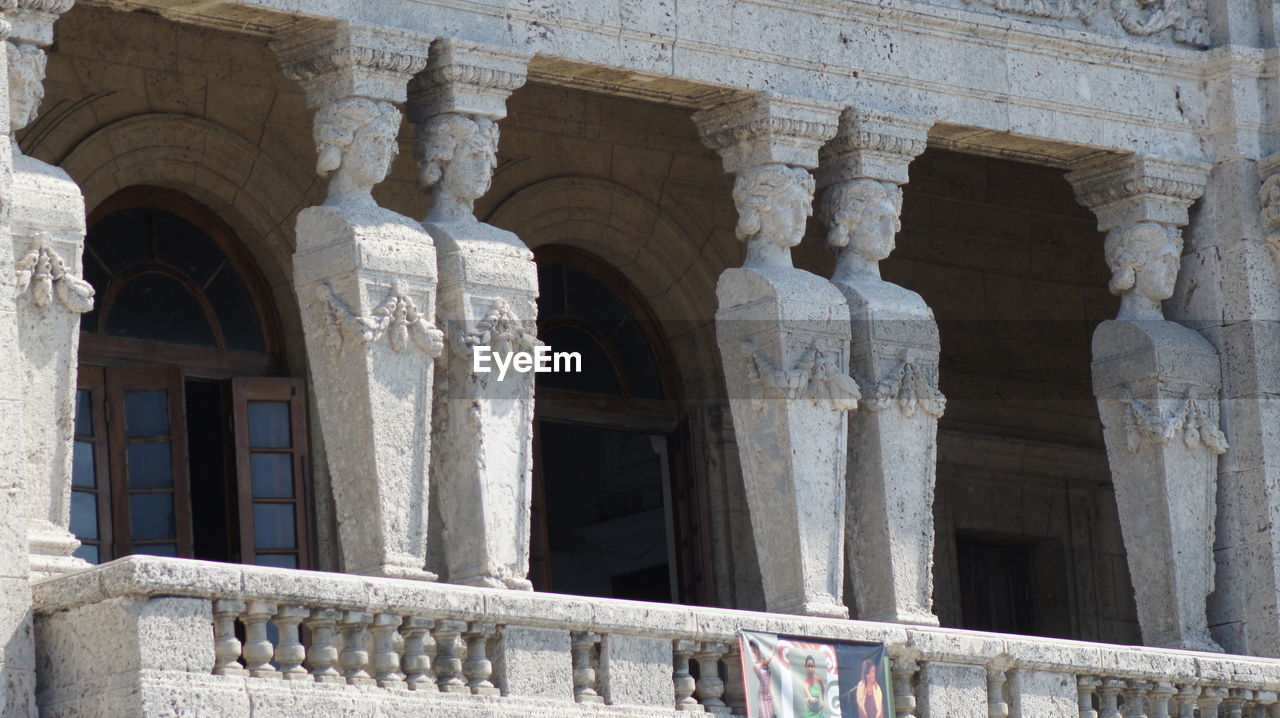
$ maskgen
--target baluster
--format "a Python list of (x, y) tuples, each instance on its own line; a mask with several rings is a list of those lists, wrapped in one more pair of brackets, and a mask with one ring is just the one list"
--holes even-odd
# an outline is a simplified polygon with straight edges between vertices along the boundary
[(306, 656), (306, 651), (300, 640), (299, 627), (300, 622), (310, 615), (310, 610), (304, 606), (281, 606), (273, 619), (279, 634), (279, 643), (273, 655), (284, 680), (309, 680), (311, 675), (301, 666)]
[(1077, 681), (1078, 701), (1078, 711), (1081, 718), (1098, 718), (1098, 713), (1093, 707), (1093, 698), (1101, 682), (1099, 678), (1091, 676), (1080, 676)]
[(1267, 718), (1272, 715), (1276, 714), (1280, 714), (1280, 706), (1276, 705), (1278, 697), (1276, 691), (1256, 691), (1254, 696), (1255, 700), (1255, 708), (1253, 718)]
[(1200, 718), (1218, 718), (1219, 714), (1219, 707), (1222, 703), (1225, 696), (1225, 690), (1220, 688), (1211, 686), (1206, 686), (1201, 691), (1199, 700)]
[(594, 665), (593, 655), (600, 640), (599, 634), (588, 632), (573, 632), (571, 636), (571, 652), (573, 672), (573, 686), (575, 701), (581, 703), (603, 703), (603, 697), (597, 693), (597, 677)]
[(243, 675), (246, 671), (239, 661), (241, 655), (242, 645), (235, 633), (235, 621), (246, 608), (244, 601), (229, 599), (216, 599), (213, 604), (215, 647), (215, 662), (213, 673), (219, 675)]
[(280, 678), (280, 673), (271, 663), (274, 653), (274, 647), (267, 636), (267, 622), (276, 611), (276, 603), (259, 600), (249, 600), (243, 619), (246, 639), (243, 649), (246, 666), (251, 676), (261, 678)]
[(339, 616), (339, 611), (331, 608), (316, 608), (311, 611), (311, 616), (304, 622), (310, 634), (310, 646), (307, 652), (306, 666), (317, 683), (343, 683), (344, 681), (336, 666), (339, 654), (334, 644), (335, 624)]
[(437, 649), (433, 665), (437, 678), (437, 684), (440, 691), (448, 693), (468, 693), (469, 689), (462, 679), (462, 661), (458, 655), (458, 642), (461, 632), (467, 629), (466, 621), (450, 620), (437, 621), (432, 633)]
[(1172, 699), (1176, 706), (1178, 718), (1194, 718), (1199, 690), (1198, 686), (1187, 684), (1180, 685), (1177, 693)]
[(747, 714), (746, 707), (746, 686), (743, 676), (742, 658), (739, 643), (735, 641), (729, 645), (729, 652), (722, 658), (727, 669), (724, 690), (724, 700), (730, 710), (730, 714), (744, 718)]
[(704, 642), (695, 656), (699, 666), (699, 676), (696, 682), (697, 696), (705, 711), (717, 715), (728, 715), (731, 711), (722, 699), (724, 692), (724, 683), (719, 674), (719, 660), (728, 650), (728, 645), (722, 643)]
[(1151, 684), (1136, 680), (1129, 680), (1123, 690), (1125, 701), (1125, 718), (1147, 718), (1144, 708), (1145, 699), (1144, 694)]
[(434, 625), (434, 620), (418, 617), (408, 617), (400, 628), (404, 641), (404, 655), (401, 667), (406, 675), (406, 685), (411, 690), (438, 691), (431, 669), (431, 660), (426, 648), (427, 633)]
[(496, 696), (501, 695), (501, 691), (489, 679), (493, 671), (492, 663), (487, 657), (487, 642), (497, 629), (494, 623), (474, 622), (465, 634), (467, 642), (467, 658), (464, 666), (465, 674), (468, 679), (467, 686), (474, 695)]
[(1101, 718), (1123, 718), (1117, 703), (1117, 698), (1121, 689), (1125, 685), (1123, 680), (1109, 678), (1103, 680), (1100, 688), (1101, 704)]
[(1009, 708), (1004, 696), (1004, 688), (1006, 681), (1006, 671), (1002, 668), (989, 665), (987, 674), (988, 692), (988, 718), (1007, 718), (1009, 714)]
[(703, 707), (692, 697), (695, 690), (695, 682), (689, 671), (689, 664), (690, 658), (699, 645), (695, 640), (679, 639), (673, 642), (673, 678), (676, 709), (682, 711), (704, 711)]
[(921, 667), (915, 660), (905, 656), (892, 656), (892, 678), (896, 718), (915, 718), (916, 700), (912, 688), (912, 679)]
[(1231, 689), (1224, 701), (1226, 709), (1227, 718), (1243, 718), (1243, 711), (1246, 701), (1251, 700), (1253, 696), (1252, 691), (1245, 689)]
[(400, 615), (388, 613), (377, 613), (371, 628), (374, 650), (372, 662), (377, 684), (381, 688), (403, 689), (407, 687), (404, 674), (400, 669), (400, 657), (394, 647), (394, 637), (402, 621)]
[(1150, 718), (1171, 718), (1169, 708), (1171, 699), (1175, 692), (1174, 686), (1170, 682), (1162, 681), (1155, 683), (1154, 687), (1150, 692), (1150, 697), (1149, 714)]
[(375, 681), (367, 671), (369, 655), (365, 647), (365, 630), (371, 619), (369, 612), (357, 611), (345, 611), (339, 624), (343, 639), (343, 647), (338, 659), (347, 684), (361, 686), (375, 685)]

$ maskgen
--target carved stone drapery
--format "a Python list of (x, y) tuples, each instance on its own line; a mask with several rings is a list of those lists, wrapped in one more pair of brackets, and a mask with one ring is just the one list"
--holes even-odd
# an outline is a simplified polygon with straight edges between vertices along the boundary
[(1056, 20), (1078, 20), (1091, 25), (1104, 15), (1108, 15), (1128, 34), (1140, 37), (1152, 36), (1170, 29), (1176, 42), (1194, 47), (1207, 47), (1209, 43), (1209, 27), (1207, 11), (1207, 0), (964, 0), (968, 4), (984, 5), (1009, 14)]
[[(93, 288), (80, 278), (85, 229), (83, 196), (74, 181), (61, 169), (22, 154), (15, 142), (12, 149), (14, 171), (10, 224), (18, 291), (18, 346), (22, 372), (24, 425), (22, 451), (32, 575), (43, 576), (83, 568), (86, 564), (70, 555), (80, 544), (69, 532), (76, 379), (80, 315), (93, 307)], [(13, 133), (33, 122), (43, 97), (47, 46), (53, 41), (53, 26), (60, 14), (73, 6), (71, 0), (19, 0), (9, 16), (14, 30), (5, 45), (8, 58), (10, 128)]]
[(1104, 254), (1112, 272), (1111, 291), (1122, 298), (1117, 319), (1100, 323), (1093, 336), (1093, 388), (1099, 407), (1144, 642), (1153, 646), (1219, 651), (1207, 628), (1206, 600), (1214, 585), (1214, 529), (1216, 514), (1217, 458), (1228, 449), (1215, 414), (1221, 386), (1219, 359), (1212, 345), (1196, 331), (1163, 318), (1161, 302), (1173, 296), (1182, 250), (1180, 227), (1188, 222), (1187, 209), (1203, 190), (1209, 167), (1142, 156), (1099, 159), (1068, 174), (1078, 198), (1098, 215), (1100, 229), (1108, 232)]
[(814, 181), (807, 169), (816, 166), (819, 146), (835, 133), (838, 111), (828, 106), (761, 96), (736, 100), (698, 112), (694, 117), (706, 143), (721, 153), (726, 171), (736, 174), (733, 196), (739, 215), (737, 234), (747, 245), (744, 266), (726, 270), (718, 281), (716, 326), (768, 610), (811, 615), (847, 616), (841, 600), (844, 549), (842, 531), (845, 507), (844, 480), (848, 411), (856, 406), (861, 391), (848, 373), (848, 308), (837, 290), (820, 277), (792, 267), (790, 249), (801, 240), (812, 205)]
[(892, 252), (895, 234), (900, 229), (901, 185), (907, 181), (907, 166), (925, 147), (929, 122), (918, 117), (853, 108), (843, 112), (837, 136), (823, 149), (819, 180), (825, 187), (821, 215), (829, 227), (828, 244), (839, 254), (832, 280), (850, 307), (850, 371), (864, 387), (863, 409), (850, 415), (847, 472), (847, 556), (854, 591), (853, 602), (860, 619), (938, 625), (932, 611), (933, 523), (937, 423), (946, 403), (937, 386), (938, 334), (931, 310), (918, 294), (880, 279), (879, 262)]
[(425, 570), (434, 360), (443, 349), (442, 332), (435, 327), (436, 257), (432, 239), (416, 221), (377, 206), (371, 188), (384, 179), (396, 151), (401, 115), (396, 105), (405, 101), (410, 77), (425, 66), (430, 37), (341, 23), (304, 25), (273, 44), (286, 74), (301, 82), (316, 113), (314, 130), (320, 175), (329, 178), (327, 201), (299, 213), (294, 268), (319, 422), (334, 495), (344, 570), (352, 573), (431, 580), (436, 577)]
[(498, 354), (532, 351), (539, 343), (535, 337), (537, 277), (530, 250), (513, 234), (475, 219), (473, 203), (488, 190), (496, 163), (499, 120), (506, 115), (505, 102), (511, 92), (524, 84), (528, 54), (453, 40), (439, 40), (432, 46), (430, 63), (410, 87), (409, 112), (414, 125), (420, 188), (431, 193), (433, 203), (424, 223), (439, 247), (439, 313), (453, 348), (446, 354), (436, 392), (437, 411), (432, 431), (437, 448), (431, 472), (440, 504), (449, 582), (503, 588), (528, 589), (530, 514), (532, 491), (533, 373), (478, 373), (471, 358), (479, 346)]

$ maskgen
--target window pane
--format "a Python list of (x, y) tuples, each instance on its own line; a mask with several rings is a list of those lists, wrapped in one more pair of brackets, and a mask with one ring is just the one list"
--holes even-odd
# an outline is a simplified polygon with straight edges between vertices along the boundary
[(254, 401), (248, 403), (249, 444), (254, 448), (290, 448), (290, 429), (289, 406), (288, 402), (274, 402)]
[(73, 451), (73, 486), (92, 488), (96, 487), (94, 443), (86, 441), (75, 441)]
[(130, 443), (127, 447), (127, 468), (128, 486), (133, 489), (169, 488), (172, 484), (172, 471), (170, 442), (158, 442)]
[(264, 352), (266, 348), (254, 303), (240, 276), (229, 264), (206, 287), (206, 296), (213, 308), (218, 320), (222, 327), (227, 348), (249, 351)]
[[(134, 540), (143, 540), (176, 538), (176, 527), (172, 492), (150, 494), (134, 494), (130, 496), (130, 513), (132, 536)], [(135, 552), (143, 553), (142, 547), (135, 547)]]
[(99, 547), (91, 545), (83, 544), (71, 554), (76, 557), (84, 560), (91, 564), (98, 564), (100, 560)]
[(78, 389), (76, 396), (75, 419), (75, 434), (79, 436), (93, 436), (92, 398), (91, 389)]
[(286, 568), (297, 568), (297, 556), (294, 554), (256, 554), (256, 565)]
[(144, 272), (129, 280), (120, 288), (105, 320), (107, 335), (211, 347), (216, 346), (215, 335), (202, 306), (182, 282), (169, 275), (158, 272)]
[(151, 545), (135, 545), (133, 548), (133, 554), (177, 557), (177, 551), (176, 544), (153, 544)]
[(294, 521), (294, 508), (292, 504), (255, 504), (253, 508), (256, 549), (287, 549), (296, 548), (296, 541)]
[(221, 269), (228, 258), (213, 239), (196, 226), (176, 215), (162, 211), (154, 211), (154, 221), (157, 238), (157, 252), (159, 260), (185, 272), (198, 286), (204, 286), (217, 270)]
[[(86, 242), (96, 255), (101, 258), (109, 271), (116, 274), (132, 266), (150, 261), (153, 257), (151, 242), (150, 211), (142, 208), (132, 208), (113, 213), (97, 222), (89, 229)], [(100, 291), (106, 287), (94, 287)]]
[(70, 528), (73, 534), (80, 538), (91, 539), (98, 539), (97, 495), (93, 493), (78, 491), (73, 491), (71, 495), (70, 518)]
[(169, 435), (169, 419), (168, 392), (164, 390), (151, 390), (147, 391), (124, 391), (126, 434), (131, 437)]
[(293, 498), (292, 454), (283, 453), (255, 453), (250, 455), (252, 485), (253, 498)]

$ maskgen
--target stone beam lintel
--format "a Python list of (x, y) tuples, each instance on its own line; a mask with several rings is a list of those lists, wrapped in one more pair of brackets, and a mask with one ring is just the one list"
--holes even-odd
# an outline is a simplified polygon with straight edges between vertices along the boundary
[(1073, 187), (1078, 201), (1096, 213), (1099, 231), (1107, 231), (1146, 221), (1181, 227), (1189, 223), (1188, 208), (1205, 192), (1210, 166), (1206, 163), (1167, 159), (1146, 155), (1132, 155), (1123, 157), (1105, 156), (1093, 159), (1068, 173), (1067, 178)]
[(409, 120), (419, 124), (438, 114), (456, 113), (498, 121), (506, 117), (506, 102), (511, 93), (526, 84), (528, 64), (533, 54), (504, 47), (485, 45), (453, 39), (442, 38), (432, 45), (427, 68), (412, 81), (409, 91)]
[(726, 173), (735, 174), (754, 167), (769, 164), (783, 164), (812, 170), (818, 166), (819, 148), (836, 134), (840, 111), (839, 107), (819, 102), (767, 95), (755, 95), (718, 104), (695, 113), (693, 119), (701, 134), (703, 142), (721, 155)]
[(285, 75), (302, 83), (309, 107), (316, 108), (339, 99), (358, 97), (401, 104), (407, 99), (408, 80), (426, 67), (428, 50), (434, 36), (389, 28), (344, 22), (336, 23), (317, 21), (306, 25), (272, 44)]
[(866, 178), (902, 185), (908, 181), (908, 165), (925, 150), (932, 120), (919, 115), (907, 115), (850, 107), (841, 114), (838, 130), (834, 138), (823, 147), (820, 153), (821, 165), (817, 173), (817, 186), (822, 187), (857, 179)]

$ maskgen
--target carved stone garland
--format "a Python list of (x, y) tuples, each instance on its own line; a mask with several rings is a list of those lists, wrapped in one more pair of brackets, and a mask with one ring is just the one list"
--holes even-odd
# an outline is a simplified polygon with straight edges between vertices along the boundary
[(982, 4), (1006, 13), (1056, 20), (1078, 20), (1088, 24), (1094, 23), (1102, 13), (1107, 12), (1129, 34), (1142, 37), (1154, 35), (1172, 28), (1174, 41), (1195, 47), (1206, 47), (1210, 43), (1206, 0), (1091, 0), (964, 0), (969, 4)]

